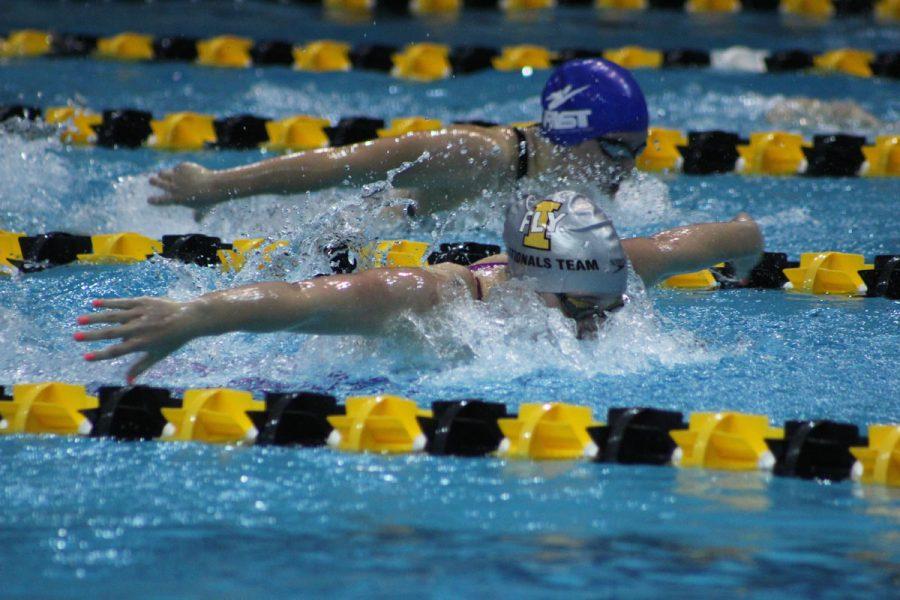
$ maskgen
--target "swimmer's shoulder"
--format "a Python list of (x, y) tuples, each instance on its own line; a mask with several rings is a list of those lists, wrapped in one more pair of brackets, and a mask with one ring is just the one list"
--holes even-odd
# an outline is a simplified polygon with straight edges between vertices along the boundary
[(448, 262), (425, 266), (422, 268), (428, 272), (446, 282), (460, 282), (464, 284), (472, 296), (472, 297), (477, 298), (479, 294), (479, 283), (474, 273), (464, 266), (457, 264)]
[(469, 267), (477, 267), (477, 266), (501, 264), (505, 266), (508, 261), (508, 257), (505, 253), (503, 254), (495, 254), (479, 260), (473, 263)]
[[(468, 152), (458, 154), (462, 162), (451, 171), (455, 176), (462, 169), (468, 169), (469, 178), (482, 177), (489, 173), (494, 173), (501, 178), (493, 183), (507, 184), (508, 175), (517, 180), (522, 176), (517, 174), (522, 170), (521, 164), (522, 130), (507, 126), (488, 126), (466, 123), (449, 125), (443, 129), (423, 132), (414, 132), (408, 135), (422, 136), (419, 140), (431, 136), (441, 136), (447, 143), (450, 149), (454, 143), (460, 143)], [(483, 167), (473, 170), (469, 168), (477, 164)]]
[(527, 131), (528, 127), (518, 127), (502, 125), (476, 124), (467, 123), (465, 124), (455, 124), (446, 129), (460, 134), (476, 136), (491, 141), (503, 150), (505, 154), (509, 154), (510, 159), (518, 156), (519, 137), (516, 132), (516, 128), (521, 132)]
[[(475, 299), (481, 299), (485, 296), (489, 288), (498, 283), (507, 279), (506, 267), (507, 259), (505, 254), (498, 254), (477, 261), (471, 265), (465, 266), (450, 262), (427, 266), (425, 269), (445, 280), (455, 280), (464, 282)], [(498, 267), (491, 270), (490, 266)], [(478, 269), (479, 266), (488, 268)]]

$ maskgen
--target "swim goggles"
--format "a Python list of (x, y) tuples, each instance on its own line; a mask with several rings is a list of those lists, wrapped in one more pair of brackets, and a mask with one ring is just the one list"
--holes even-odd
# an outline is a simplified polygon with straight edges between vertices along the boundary
[(561, 305), (564, 315), (577, 321), (590, 317), (600, 317), (601, 321), (606, 318), (606, 313), (624, 306), (624, 302), (621, 298), (610, 305), (602, 305), (595, 302), (570, 296), (564, 293), (555, 294)]
[(609, 158), (614, 161), (624, 161), (637, 159), (646, 146), (646, 141), (635, 147), (630, 146), (623, 141), (614, 138), (602, 137), (598, 137), (597, 141), (602, 152)]

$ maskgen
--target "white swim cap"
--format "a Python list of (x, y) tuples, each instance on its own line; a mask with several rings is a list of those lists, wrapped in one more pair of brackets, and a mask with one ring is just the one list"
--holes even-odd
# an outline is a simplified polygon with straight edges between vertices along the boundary
[(504, 239), (509, 257), (508, 267), (511, 277), (533, 280), (535, 291), (552, 293), (619, 298), (625, 292), (627, 280), (626, 256), (612, 222), (591, 199), (574, 191), (559, 191), (547, 197), (526, 196), (517, 198), (508, 209), (504, 229)]

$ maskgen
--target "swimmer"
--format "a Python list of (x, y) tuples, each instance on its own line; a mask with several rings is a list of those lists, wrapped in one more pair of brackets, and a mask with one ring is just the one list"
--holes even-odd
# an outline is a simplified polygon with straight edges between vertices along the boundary
[(572, 184), (586, 180), (613, 195), (621, 180), (633, 170), (635, 160), (646, 144), (648, 112), (643, 94), (628, 70), (602, 59), (569, 60), (551, 74), (541, 96), (543, 111), (540, 125), (521, 128), (454, 125), (435, 131), (415, 132), (396, 138), (384, 138), (347, 146), (296, 153), (230, 169), (211, 170), (194, 163), (183, 163), (150, 177), (150, 183), (162, 191), (148, 200), (152, 205), (180, 205), (194, 209), (196, 219), (217, 203), (264, 194), (296, 194), (344, 185), (359, 187), (388, 179), (393, 172), (392, 184), (402, 198), (413, 198), (416, 211), (422, 214), (453, 208), (486, 192), (510, 192), (523, 177), (550, 176), (555, 180), (567, 178)]
[(729, 222), (695, 224), (668, 230), (652, 236), (620, 240), (610, 220), (593, 201), (574, 191), (561, 191), (546, 197), (521, 195), (507, 210), (504, 233), (507, 254), (494, 255), (467, 267), (448, 263), (418, 268), (378, 268), (346, 275), (324, 276), (294, 283), (265, 282), (209, 293), (185, 302), (150, 297), (94, 300), (94, 307), (106, 310), (78, 317), (78, 325), (104, 324), (99, 328), (75, 333), (76, 341), (121, 340), (103, 349), (85, 354), (87, 361), (106, 360), (134, 353), (145, 353), (127, 371), (128, 382), (193, 339), (239, 331), (260, 333), (284, 330), (298, 333), (338, 335), (375, 335), (385, 331), (403, 312), (424, 313), (435, 310), (457, 291), (468, 294), (476, 301), (488, 300), (493, 289), (512, 279), (524, 281), (549, 307), (558, 309), (574, 321), (577, 337), (590, 337), (609, 313), (623, 304), (629, 262), (648, 287), (677, 273), (692, 272), (723, 261), (731, 261), (738, 279), (745, 278), (761, 256), (763, 241), (757, 222), (743, 212)]
[(841, 130), (858, 130), (862, 129), (877, 130), (883, 129), (886, 124), (853, 101), (844, 101), (838, 100), (826, 101), (804, 97), (783, 98), (771, 106), (766, 113), (766, 118), (769, 123), (777, 126), (825, 129), (835, 128)]

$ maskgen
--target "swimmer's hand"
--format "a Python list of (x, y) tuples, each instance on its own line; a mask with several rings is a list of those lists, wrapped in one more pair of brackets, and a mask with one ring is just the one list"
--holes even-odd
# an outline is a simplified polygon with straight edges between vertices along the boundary
[(749, 252), (741, 256), (731, 258), (729, 262), (732, 264), (735, 270), (735, 279), (744, 285), (748, 282), (750, 273), (754, 267), (758, 264), (761, 259), (764, 248), (764, 240), (759, 226), (753, 218), (746, 212), (741, 212), (732, 219), (732, 222), (741, 224), (743, 228), (739, 235), (745, 236), (746, 240), (745, 244), (748, 248)]
[(227, 198), (218, 187), (215, 181), (214, 172), (196, 163), (186, 162), (151, 176), (149, 180), (150, 184), (160, 189), (162, 193), (148, 198), (148, 203), (152, 205), (179, 205), (194, 209), (194, 217), (199, 222), (211, 207)]
[(144, 356), (131, 365), (127, 372), (126, 378), (129, 384), (142, 373), (195, 337), (202, 335), (199, 328), (201, 319), (195, 303), (188, 302), (182, 303), (160, 298), (140, 297), (136, 298), (94, 300), (93, 306), (107, 310), (80, 316), (77, 320), (77, 325), (108, 324), (104, 327), (75, 333), (74, 340), (81, 342), (104, 340), (122, 340), (98, 351), (86, 353), (84, 359), (90, 361), (107, 360), (138, 352), (145, 352)]

